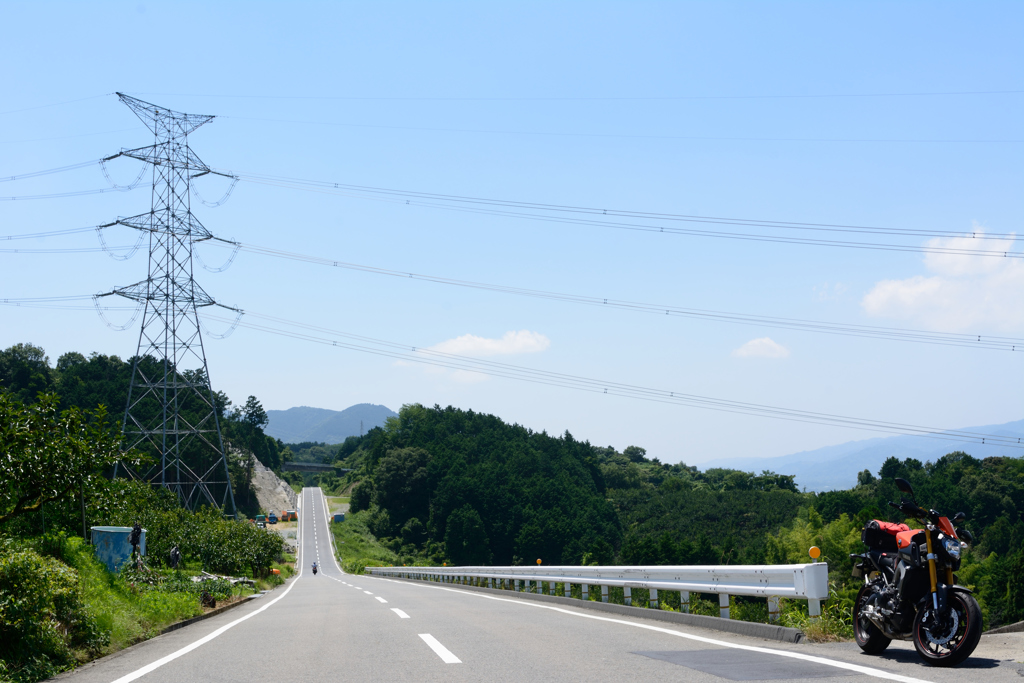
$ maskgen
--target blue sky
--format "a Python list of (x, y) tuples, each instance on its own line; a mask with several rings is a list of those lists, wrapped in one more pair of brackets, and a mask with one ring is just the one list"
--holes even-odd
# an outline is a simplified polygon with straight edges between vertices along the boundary
[[(219, 169), (434, 193), (655, 212), (959, 232), (1018, 233), (1024, 212), (1024, 7), (1017, 3), (148, 3), (2, 3), (0, 21), (9, 29), (0, 48), (5, 84), (0, 101), (0, 177), (84, 162), (152, 142), (145, 128), (111, 93), (118, 90), (175, 110), (219, 116), (188, 139), (200, 158)], [(608, 310), (309, 265), (243, 252), (224, 274), (197, 269), (197, 279), (217, 300), (249, 311), (415, 346), (437, 348), (550, 371), (748, 402), (944, 428), (1020, 420), (1023, 353), (884, 341)], [(224, 207), (193, 209), (212, 232), (241, 242), (371, 266), (518, 287), (755, 315), (1024, 337), (1024, 261), (739, 241), (540, 222), (240, 182)], [(661, 404), (437, 369), (240, 329), (206, 345), (212, 380), (237, 403), (254, 393), (271, 410), (303, 405), (341, 409), (358, 402), (449, 404), (620, 449), (635, 443), (666, 462), (709, 463), (720, 457), (779, 455), (878, 434)], [(0, 254), (0, 298), (93, 294), (145, 278), (145, 252), (123, 262), (89, 253)], [(139, 331), (113, 332), (90, 310), (59, 310), (0, 307), (0, 348), (27, 341), (43, 346), (53, 360), (68, 350), (131, 356)], [(149, 210), (149, 192), (139, 191), (0, 203), (0, 236), (84, 227)], [(0, 197), (45, 194), (105, 187), (98, 165), (0, 185)], [(22, 248), (94, 247), (94, 234), (18, 241)], [(139, 168), (119, 159), (109, 165), (115, 181), (128, 182)], [(216, 198), (226, 183), (204, 178), (199, 190)], [(112, 245), (135, 242), (124, 228), (106, 235)], [(217, 264), (227, 252), (200, 245), (203, 257)]]

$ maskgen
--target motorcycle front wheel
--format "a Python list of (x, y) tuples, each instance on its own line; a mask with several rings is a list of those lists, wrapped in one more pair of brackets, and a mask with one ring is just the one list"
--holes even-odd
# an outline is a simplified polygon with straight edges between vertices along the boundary
[(867, 654), (878, 654), (885, 650), (892, 641), (887, 637), (868, 619), (862, 615), (861, 611), (875, 589), (869, 585), (865, 585), (858, 593), (853, 609), (853, 623), (855, 639), (859, 647)]
[(933, 617), (931, 608), (920, 610), (915, 618), (913, 635), (914, 644), (918, 653), (927, 664), (935, 666), (955, 666), (964, 661), (974, 650), (979, 642), (982, 629), (982, 616), (977, 601), (969, 594), (958, 592), (951, 592), (949, 599), (949, 608), (945, 616), (937, 619)]

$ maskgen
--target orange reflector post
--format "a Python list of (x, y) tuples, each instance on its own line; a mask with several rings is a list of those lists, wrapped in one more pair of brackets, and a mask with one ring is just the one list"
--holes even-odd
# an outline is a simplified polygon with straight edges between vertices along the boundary
[(821, 550), (816, 546), (812, 546), (809, 550), (809, 556), (813, 559), (811, 560), (817, 561), (821, 554)]

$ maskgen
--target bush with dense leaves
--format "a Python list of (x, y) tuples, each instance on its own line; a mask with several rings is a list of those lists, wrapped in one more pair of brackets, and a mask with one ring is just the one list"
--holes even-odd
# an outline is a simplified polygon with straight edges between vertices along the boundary
[(177, 545), (184, 561), (197, 561), (208, 571), (234, 575), (250, 573), (255, 577), (265, 573), (274, 561), (282, 555), (284, 547), (282, 537), (271, 530), (259, 529), (253, 524), (224, 519), (218, 510), (204, 507), (195, 513), (181, 508), (169, 492), (139, 482), (110, 482), (109, 508), (105, 513), (104, 524), (119, 526), (131, 526), (137, 521), (146, 529), (147, 561), (153, 566), (168, 566), (171, 548)]
[(0, 653), (0, 679), (14, 681), (34, 681), (51, 676), (75, 663), (74, 649), (95, 653), (105, 644), (105, 637), (84, 605), (78, 573), (74, 569), (51, 557), (43, 556), (30, 549), (16, 549), (10, 542), (0, 541)]

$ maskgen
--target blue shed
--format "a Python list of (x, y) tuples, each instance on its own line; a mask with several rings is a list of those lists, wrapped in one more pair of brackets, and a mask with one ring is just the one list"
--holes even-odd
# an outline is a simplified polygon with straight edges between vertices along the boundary
[(345, 514), (343, 513), (335, 513), (333, 516), (333, 522), (343, 522), (345, 519)]

